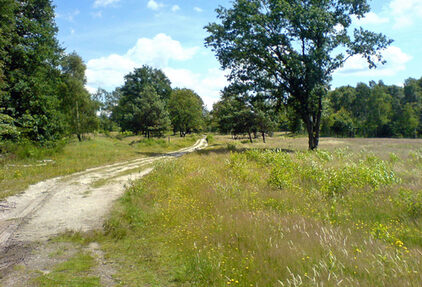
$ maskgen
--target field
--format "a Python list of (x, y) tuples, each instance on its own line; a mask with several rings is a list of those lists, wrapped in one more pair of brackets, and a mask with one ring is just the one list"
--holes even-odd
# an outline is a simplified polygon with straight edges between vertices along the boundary
[(233, 141), (227, 137), (215, 136), (207, 150), (171, 162), (160, 164), (152, 174), (131, 187), (116, 206), (105, 227), (105, 234), (98, 239), (108, 258), (119, 266), (116, 278), (124, 286), (393, 286), (422, 286), (422, 192), (422, 141), (399, 139), (322, 139), (319, 152), (306, 152), (306, 139), (285, 137), (278, 135), (265, 144), (257, 142), (251, 145), (245, 141)]
[(198, 136), (190, 136), (183, 138), (172, 136), (160, 139), (144, 139), (143, 137), (114, 135), (110, 136), (96, 135), (98, 136), (92, 136), (90, 140), (79, 142), (75, 139), (64, 145), (54, 149), (43, 149), (35, 147), (32, 145), (24, 145), (16, 147), (14, 153), (0, 158), (0, 200), (6, 197), (17, 193), (24, 190), (29, 185), (42, 181), (46, 179), (70, 174), (90, 168), (127, 160), (135, 158), (141, 158), (154, 154), (177, 150), (192, 145), (196, 140)]

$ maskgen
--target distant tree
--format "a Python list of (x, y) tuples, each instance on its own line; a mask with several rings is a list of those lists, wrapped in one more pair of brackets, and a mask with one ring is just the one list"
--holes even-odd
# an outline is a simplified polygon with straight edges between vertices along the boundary
[(117, 126), (115, 122), (113, 121), (112, 116), (113, 111), (118, 104), (120, 96), (120, 88), (117, 88), (114, 92), (109, 92), (101, 88), (99, 88), (96, 93), (93, 94), (93, 100), (97, 102), (99, 109), (98, 111), (99, 115), (99, 121), (100, 129), (107, 133), (113, 131)]
[(155, 69), (148, 66), (144, 66), (136, 69), (131, 73), (125, 76), (125, 83), (123, 87), (121, 87), (121, 92), (123, 96), (134, 95), (138, 95), (145, 90), (146, 86), (152, 87), (159, 96), (162, 101), (167, 104), (169, 100), (172, 91), (171, 84), (170, 80), (166, 76), (160, 69)]
[(118, 124), (123, 131), (131, 131), (135, 133), (142, 133), (149, 137), (156, 134), (161, 134), (168, 129), (170, 122), (167, 107), (172, 90), (170, 81), (161, 70), (146, 66), (137, 69), (125, 76), (125, 84), (116, 91), (119, 99), (117, 105), (113, 108), (112, 117)]
[(354, 127), (353, 124), (353, 120), (350, 114), (346, 109), (342, 108), (335, 113), (331, 115), (331, 128), (335, 135), (344, 137), (351, 136), (353, 135), (353, 131)]
[(212, 47), (223, 68), (230, 71), (229, 80), (256, 92), (264, 92), (279, 100), (286, 99), (302, 119), (305, 124), (309, 138), (309, 149), (313, 150), (318, 147), (322, 109), (322, 99), (326, 95), (331, 76), (346, 60), (355, 55), (362, 55), (368, 62), (371, 68), (376, 67), (377, 62), (381, 60), (380, 51), (392, 43), (384, 35), (371, 32), (360, 28), (354, 30), (352, 37), (349, 32), (352, 24), (352, 15), (361, 18), (370, 10), (366, 0), (351, 1), (347, 0), (328, 1), (324, 0), (310, 1), (295, 0), (291, 1), (267, 0), (233, 0), (233, 8), (227, 9), (221, 7), (216, 10), (221, 24), (212, 23), (204, 28), (211, 34), (206, 40), (206, 46)]
[(170, 121), (165, 102), (158, 94), (153, 86), (146, 85), (142, 91), (138, 94), (122, 94), (117, 107), (113, 111), (113, 116), (123, 131), (130, 131), (137, 134), (142, 133), (149, 138), (154, 135), (160, 135), (168, 129), (170, 125)]
[(249, 98), (252, 108), (254, 124), (257, 130), (261, 135), (265, 144), (266, 142), (266, 134), (272, 134), (276, 128), (277, 124), (277, 118), (278, 114), (274, 108), (274, 104), (267, 100), (265, 96), (262, 95), (251, 98)]
[(174, 89), (171, 94), (168, 106), (173, 129), (174, 133), (179, 132), (181, 137), (183, 137), (188, 133), (195, 131), (197, 132), (201, 130), (204, 123), (204, 105), (202, 99), (193, 91), (189, 89)]
[(64, 112), (70, 133), (76, 134), (79, 141), (82, 141), (83, 134), (93, 132), (98, 126), (98, 120), (96, 115), (96, 111), (98, 108), (98, 104), (92, 100), (90, 95), (85, 86), (86, 82), (85, 73), (86, 67), (81, 57), (74, 52), (65, 56), (62, 61), (62, 78), (63, 78), (60, 91), (61, 91), (62, 101), (61, 103), (63, 114)]

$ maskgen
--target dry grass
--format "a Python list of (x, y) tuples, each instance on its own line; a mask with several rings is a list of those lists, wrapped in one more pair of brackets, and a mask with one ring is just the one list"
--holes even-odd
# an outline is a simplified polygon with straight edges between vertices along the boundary
[(421, 193), (422, 155), (420, 140), (342, 139), (321, 139), (321, 152), (306, 152), (306, 139), (280, 138), (279, 134), (266, 144), (237, 143), (235, 148), (228, 137), (217, 136), (210, 150), (187, 156), (177, 161), (160, 164), (150, 176), (130, 188), (117, 206), (107, 225), (103, 245), (111, 258), (120, 264), (119, 280), (126, 286), (376, 286), (422, 286), (422, 197)]

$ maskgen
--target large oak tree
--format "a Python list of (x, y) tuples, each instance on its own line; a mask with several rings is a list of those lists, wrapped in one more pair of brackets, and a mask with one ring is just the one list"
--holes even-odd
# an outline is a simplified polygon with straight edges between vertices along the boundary
[(205, 27), (210, 34), (206, 39), (206, 45), (212, 48), (223, 68), (230, 71), (229, 80), (238, 85), (242, 85), (252, 92), (269, 94), (277, 100), (286, 102), (293, 107), (305, 123), (309, 137), (309, 149), (313, 150), (318, 147), (323, 98), (326, 94), (334, 71), (339, 68), (352, 56), (360, 55), (367, 59), (370, 68), (374, 68), (378, 63), (382, 63), (381, 51), (392, 42), (383, 35), (371, 32), (361, 28), (352, 29), (352, 17), (362, 18), (370, 9), (366, 0), (234, 0), (232, 9), (221, 8), (216, 9), (220, 23), (212, 23)]

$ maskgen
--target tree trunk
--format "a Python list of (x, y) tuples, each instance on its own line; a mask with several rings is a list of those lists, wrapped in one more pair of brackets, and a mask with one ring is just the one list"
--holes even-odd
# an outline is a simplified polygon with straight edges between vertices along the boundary
[[(318, 105), (315, 109), (311, 110), (310, 108), (306, 108), (302, 110), (302, 117), (307, 128), (309, 143), (308, 141), (309, 150), (317, 150), (319, 143), (320, 131), (320, 127), (322, 112), (322, 93), (318, 98)], [(306, 103), (301, 106), (306, 107), (309, 105)]]
[(266, 143), (265, 132), (262, 132), (263, 142)]

